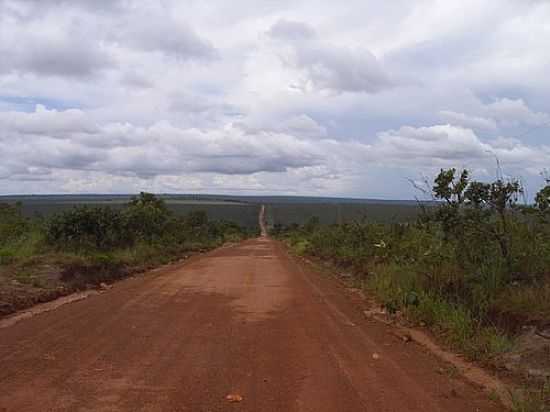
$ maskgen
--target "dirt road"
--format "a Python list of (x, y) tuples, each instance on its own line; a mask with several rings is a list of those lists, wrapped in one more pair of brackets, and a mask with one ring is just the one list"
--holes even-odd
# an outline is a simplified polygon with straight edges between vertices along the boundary
[[(106, 292), (34, 317), (0, 330), (0, 411), (295, 411), (330, 412), (356, 411), (501, 411), (500, 407), (489, 401), (487, 395), (445, 372), (444, 366), (414, 343), (404, 343), (389, 332), (389, 327), (366, 319), (349, 292), (333, 279), (312, 272), (291, 259), (280, 244), (264, 237), (217, 250), (173, 267), (121, 282)], [(231, 403), (225, 398), (229, 394), (242, 395), (242, 402)]]
[(262, 205), (260, 209), (259, 216), (259, 224), (261, 235), (261, 237), (265, 237), (268, 235), (268, 231), (266, 223), (265, 210), (266, 210), (265, 205)]

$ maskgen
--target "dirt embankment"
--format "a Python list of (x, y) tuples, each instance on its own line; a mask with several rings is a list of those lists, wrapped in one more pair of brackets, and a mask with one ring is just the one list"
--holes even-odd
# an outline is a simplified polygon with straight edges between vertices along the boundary
[[(95, 262), (83, 257), (76, 257), (68, 258), (64, 256), (38, 256), (21, 264), (16, 264), (0, 266), (0, 318), (4, 317), (13, 313), (78, 292), (102, 287), (102, 285), (150, 270), (159, 265), (152, 262), (139, 265), (129, 265), (118, 262), (104, 261)], [(199, 250), (193, 252), (189, 251), (172, 257), (172, 262), (182, 261), (197, 253), (202, 253), (206, 250)]]

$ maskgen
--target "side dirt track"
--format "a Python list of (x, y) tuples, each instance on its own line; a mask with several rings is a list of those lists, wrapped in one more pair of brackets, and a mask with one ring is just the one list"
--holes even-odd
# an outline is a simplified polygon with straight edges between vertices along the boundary
[(320, 276), (288, 256), (283, 245), (263, 237), (217, 250), (147, 276), (122, 281), (106, 292), (27, 319), (0, 331), (0, 411), (316, 411), (400, 411), (502, 411), (503, 407), (489, 400), (487, 395), (447, 370), (447, 366), (416, 344), (404, 342), (392, 333), (392, 327), (366, 318), (350, 300), (345, 289), (335, 280)]

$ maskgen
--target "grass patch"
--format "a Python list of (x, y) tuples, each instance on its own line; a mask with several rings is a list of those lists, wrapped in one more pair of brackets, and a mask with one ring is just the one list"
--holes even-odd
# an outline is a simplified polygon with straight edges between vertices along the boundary
[(17, 238), (5, 243), (0, 248), (0, 265), (5, 265), (12, 264), (39, 254), (44, 250), (44, 235), (40, 231), (35, 229), (24, 234)]
[(530, 321), (546, 321), (550, 320), (550, 279), (538, 284), (525, 286), (515, 285), (507, 287), (498, 297), (493, 304), (493, 308), (497, 311), (506, 315), (513, 316), (521, 316)]
[(512, 412), (546, 412), (550, 411), (550, 381), (547, 381), (542, 384), (540, 388), (526, 388), (521, 390), (509, 392), (512, 403)]
[(425, 324), (440, 335), (447, 344), (471, 358), (477, 360), (488, 360), (510, 350), (513, 346), (512, 339), (493, 327), (485, 326), (463, 305), (451, 303), (439, 296), (427, 292), (422, 286), (422, 281), (413, 268), (396, 264), (378, 266), (368, 277), (366, 283), (368, 290), (376, 295), (390, 313), (401, 309), (408, 318), (416, 322)]
[(302, 239), (302, 240), (295, 241), (297, 242), (291, 244), (292, 249), (294, 253), (300, 256), (307, 254), (310, 245), (309, 241), (305, 240)]

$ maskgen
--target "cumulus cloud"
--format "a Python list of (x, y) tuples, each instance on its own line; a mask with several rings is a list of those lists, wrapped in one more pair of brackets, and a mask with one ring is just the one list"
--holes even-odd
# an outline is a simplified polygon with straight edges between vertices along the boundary
[(303, 135), (313, 137), (327, 137), (327, 129), (323, 126), (318, 123), (307, 115), (301, 114), (290, 118), (285, 122), (281, 126), (280, 130), (285, 131), (294, 135)]
[(471, 167), (476, 168), (487, 167), (494, 163), (496, 158), (509, 167), (525, 169), (535, 167), (544, 168), (550, 161), (550, 146), (546, 145), (535, 147), (524, 144), (520, 140), (500, 137), (492, 140), (482, 140), (473, 130), (448, 124), (417, 128), (408, 126), (380, 133), (376, 142), (367, 149), (370, 159), (382, 159), (386, 162), (391, 160), (398, 164), (422, 167)]
[(49, 110), (45, 106), (38, 104), (33, 113), (18, 112), (16, 111), (0, 112), (0, 128), (4, 134), (4, 136), (14, 134), (21, 135), (32, 134), (63, 138), (71, 137), (73, 133), (95, 133), (99, 131), (98, 127), (94, 123), (82, 110), (76, 109), (71, 109), (63, 111)]
[(485, 109), (488, 115), (505, 124), (516, 124), (521, 123), (529, 125), (540, 125), (550, 123), (550, 115), (546, 113), (532, 111), (522, 99), (517, 99), (501, 98), (487, 105)]
[(121, 83), (128, 86), (132, 88), (151, 88), (154, 86), (154, 82), (145, 75), (135, 70), (130, 69), (121, 75)]
[(0, 53), (3, 57), (0, 62), (0, 74), (13, 72), (25, 74), (29, 73), (37, 75), (52, 76), (63, 76), (71, 78), (90, 77), (114, 65), (114, 61), (105, 49), (97, 42), (75, 29), (69, 29), (65, 32), (59, 31), (47, 32), (31, 25), (27, 31), (7, 33), (5, 29), (0, 31)]
[[(179, 128), (165, 121), (156, 123), (148, 127), (140, 127), (129, 124), (94, 125), (81, 110), (54, 111), (38, 105), (34, 113), (22, 113), (12, 112), (0, 114), (0, 124), (3, 130), (0, 147), (5, 155), (16, 160), (12, 165), (12, 175), (32, 167), (74, 170), (96, 170), (121, 175), (131, 175), (147, 177), (197, 172), (232, 174), (248, 174), (262, 172), (283, 172), (291, 168), (311, 166), (321, 162), (323, 155), (311, 142), (302, 141), (291, 135), (280, 132), (258, 130), (251, 133), (228, 123), (223, 129), (206, 130)], [(10, 170), (4, 170), (2, 174), (7, 175)]]
[(475, 129), (496, 130), (497, 126), (495, 119), (487, 118), (476, 116), (470, 116), (463, 113), (459, 113), (454, 111), (447, 110), (443, 110), (439, 112), (439, 113), (443, 119), (455, 125), (463, 126), (469, 128)]
[(538, 126), (550, 124), (550, 114), (534, 111), (521, 99), (514, 99), (502, 98), (494, 101), (488, 104), (481, 104), (476, 107), (478, 113), (482, 113), (484, 117), (447, 110), (443, 110), (439, 112), (440, 116), (444, 119), (455, 125), (467, 127), (475, 129), (496, 130), (500, 127), (505, 127), (522, 125), (533, 126)]
[(128, 178), (145, 179), (158, 179), (164, 176), (182, 176), (196, 174), (218, 176), (216, 182), (225, 181), (219, 176), (244, 176), (264, 174), (285, 174), (296, 182), (307, 181), (311, 188), (318, 187), (346, 178), (345, 173), (357, 173), (365, 162), (371, 165), (383, 165), (392, 164), (394, 168), (426, 168), (460, 166), (486, 167), (493, 162), (495, 156), (513, 167), (544, 167), (550, 160), (550, 146), (533, 147), (523, 144), (520, 140), (502, 137), (491, 140), (483, 140), (471, 129), (448, 125), (421, 127), (404, 126), (398, 129), (381, 132), (371, 144), (353, 140), (343, 142), (329, 138), (324, 128), (305, 114), (290, 117), (273, 128), (252, 128), (239, 124), (227, 124), (221, 128), (202, 129), (178, 127), (164, 120), (145, 127), (124, 123), (97, 124), (86, 111), (74, 109), (62, 111), (50, 110), (38, 105), (33, 113), (6, 112), (0, 114), (0, 126), (3, 132), (0, 138), (0, 149), (7, 159), (0, 171), (1, 179), (28, 180), (50, 179), (58, 173), (99, 173)]
[(448, 125), (437, 125), (435, 126), (417, 128), (408, 126), (399, 129), (380, 133), (379, 140), (375, 146), (376, 151), (380, 154), (387, 157), (404, 160), (420, 164), (427, 162), (449, 161), (454, 163), (485, 158), (490, 151), (491, 147), (481, 142), (472, 130)]
[(161, 52), (179, 59), (184, 60), (198, 59), (201, 60), (210, 60), (217, 57), (217, 51), (210, 42), (201, 37), (186, 24), (174, 20), (169, 16), (160, 16), (156, 18), (149, 19), (148, 16), (134, 16), (116, 29), (112, 35), (114, 39), (126, 45), (148, 52)]
[[(511, 0), (449, 2), (431, 1), (369, 2), (350, 0), (343, 9), (338, 3), (309, 0), (228, 4), (221, 0), (185, 3), (174, 1), (0, 0), (0, 152), (4, 155), (0, 170), (0, 193), (76, 191), (234, 191), (394, 197), (413, 197), (404, 178), (437, 171), (439, 167), (466, 166), (479, 170), (494, 171), (495, 155), (510, 174), (525, 176), (535, 187), (539, 182), (538, 171), (550, 164), (547, 134), (550, 127), (550, 85), (546, 79), (550, 53), (546, 43), (550, 4), (544, 1), (521, 3)], [(468, 19), (456, 18), (462, 12)]]
[(282, 19), (276, 22), (268, 31), (268, 33), (271, 37), (281, 39), (288, 41), (304, 40), (308, 40), (313, 39), (317, 36), (315, 30), (306, 24), (299, 22)]
[(119, 7), (125, 2), (122, 0), (21, 0), (18, 2), (25, 4), (25, 3), (33, 7), (57, 7), (61, 6), (64, 7), (68, 7), (72, 6), (81, 7), (93, 9), (109, 9)]
[(314, 88), (339, 92), (354, 92), (375, 93), (392, 86), (392, 82), (379, 61), (367, 48), (356, 48), (337, 46), (324, 41), (318, 36), (313, 28), (304, 23), (282, 20), (274, 24), (268, 32), (269, 36), (284, 43), (289, 49), (289, 53), (285, 54), (283, 58), (286, 64), (304, 72), (308, 81)]
[(248, 123), (239, 122), (238, 125), (241, 129), (251, 134), (257, 133), (263, 131), (268, 131), (288, 134), (296, 137), (319, 138), (324, 138), (328, 136), (326, 127), (323, 126), (306, 114), (298, 114), (282, 119), (278, 119), (273, 122), (254, 124), (254, 122)]

